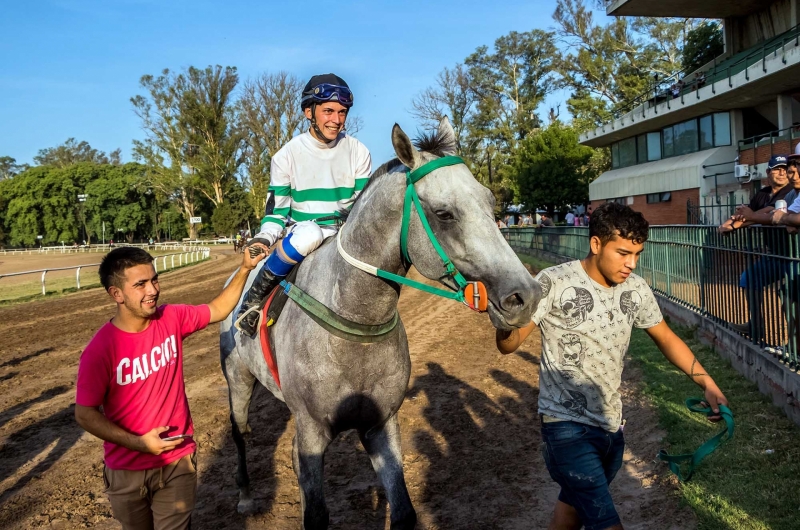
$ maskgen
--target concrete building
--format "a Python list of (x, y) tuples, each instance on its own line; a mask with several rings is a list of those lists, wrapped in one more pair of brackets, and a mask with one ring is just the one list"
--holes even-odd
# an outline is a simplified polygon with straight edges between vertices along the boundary
[(683, 72), (674, 78), (664, 80), (634, 101), (612, 121), (582, 135), (580, 143), (594, 147), (611, 147), (613, 167), (590, 185), (590, 198), (593, 208), (607, 201), (620, 201), (642, 211), (652, 224), (716, 224), (729, 215), (736, 204), (745, 203), (762, 184), (768, 159), (773, 154), (788, 154), (795, 150), (800, 137), (800, 0), (611, 0), (606, 14), (618, 16), (694, 17), (723, 19), (725, 50), (723, 54), (694, 72)]

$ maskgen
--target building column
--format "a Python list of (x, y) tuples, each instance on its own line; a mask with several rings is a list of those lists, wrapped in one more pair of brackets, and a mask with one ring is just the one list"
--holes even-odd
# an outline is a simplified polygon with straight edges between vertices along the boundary
[(790, 128), (793, 124), (792, 105), (792, 100), (791, 96), (781, 94), (777, 96), (778, 122), (778, 128), (782, 130)]
[(744, 139), (744, 125), (743, 114), (740, 109), (730, 110), (731, 132), (731, 143), (734, 147), (738, 147), (738, 142)]
[(800, 24), (800, 0), (790, 0), (790, 27), (794, 27)]

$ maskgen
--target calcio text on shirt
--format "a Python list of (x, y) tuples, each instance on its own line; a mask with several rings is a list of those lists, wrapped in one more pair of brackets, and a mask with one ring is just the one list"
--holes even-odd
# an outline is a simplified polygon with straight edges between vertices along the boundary
[(116, 370), (117, 377), (116, 381), (118, 385), (126, 385), (140, 381), (143, 381), (161, 369), (176, 362), (176, 352), (177, 352), (175, 335), (172, 335), (166, 339), (162, 345), (153, 347), (149, 353), (145, 353), (138, 357), (121, 359)]

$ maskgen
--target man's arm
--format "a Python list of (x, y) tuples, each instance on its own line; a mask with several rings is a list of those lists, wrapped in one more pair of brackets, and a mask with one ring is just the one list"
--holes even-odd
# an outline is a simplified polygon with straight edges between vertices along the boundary
[(251, 243), (251, 247), (255, 246), (261, 248), (264, 252), (253, 255), (249, 252), (243, 252), (242, 264), (236, 272), (230, 282), (217, 297), (208, 304), (211, 316), (209, 323), (214, 323), (222, 321), (233, 311), (241, 296), (249, 274), (266, 255), (268, 251), (267, 247), (261, 243)]
[(171, 428), (167, 426), (158, 427), (140, 436), (135, 435), (126, 431), (109, 420), (105, 416), (97, 407), (88, 407), (75, 404), (75, 418), (79, 425), (88, 432), (101, 439), (127, 448), (136, 451), (158, 455), (174, 449), (183, 442), (183, 439), (166, 441), (160, 437), (160, 433), (167, 431)]
[(719, 404), (728, 405), (727, 400), (712, 378), (708, 374), (685, 343), (670, 329), (666, 322), (662, 320), (659, 324), (645, 330), (658, 347), (666, 359), (682, 371), (704, 390), (705, 400), (714, 412), (714, 416), (709, 416), (709, 421), (718, 421), (722, 418), (719, 414)]

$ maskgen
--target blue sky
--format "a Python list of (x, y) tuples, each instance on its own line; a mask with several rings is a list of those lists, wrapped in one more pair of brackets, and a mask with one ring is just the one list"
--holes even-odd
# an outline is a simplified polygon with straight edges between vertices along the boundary
[[(408, 112), (412, 98), (433, 82), (438, 71), (462, 61), (480, 45), (492, 45), (495, 39), (509, 32), (551, 28), (555, 0), (455, 1), (356, 1), (316, 2), (265, 1), (155, 0), (33, 0), (5, 3), (0, 22), (0, 156), (11, 156), (21, 163), (30, 163), (40, 149), (57, 145), (72, 136), (106, 152), (121, 147), (124, 161), (130, 161), (131, 140), (143, 135), (128, 99), (143, 92), (137, 83), (143, 74), (157, 74), (166, 67), (176, 71), (188, 66), (236, 65), (242, 80), (267, 72), (288, 71), (305, 81), (313, 74), (334, 71), (348, 82), (356, 97), (355, 112), (364, 119), (364, 129), (357, 135), (372, 152), (375, 167), (393, 156), (389, 134), (395, 121), (412, 134), (419, 126)], [(542, 115), (565, 96), (557, 93), (539, 110)]]

